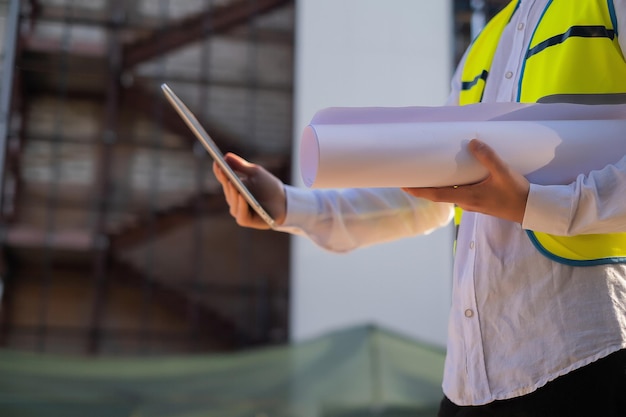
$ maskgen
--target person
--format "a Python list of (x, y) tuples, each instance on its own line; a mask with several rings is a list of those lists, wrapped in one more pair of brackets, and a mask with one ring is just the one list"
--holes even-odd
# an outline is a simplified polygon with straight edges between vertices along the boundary
[[(626, 269), (623, 240), (626, 229), (626, 156), (600, 170), (579, 175), (571, 184), (536, 185), (512, 170), (488, 145), (473, 139), (468, 146), (472, 155), (488, 169), (488, 177), (479, 183), (457, 187), (392, 189), (305, 190), (284, 184), (262, 167), (229, 153), (227, 162), (242, 175), (260, 201), (276, 219), (282, 231), (304, 235), (326, 249), (339, 252), (429, 232), (452, 221), (455, 205), (463, 209), (457, 240), (441, 407), (438, 416), (626, 416)], [(453, 78), (448, 106), (482, 102), (610, 102), (626, 95), (626, 0), (514, 0), (492, 19), (466, 51)], [(265, 228), (217, 167), (213, 166), (233, 216), (241, 227)], [(578, 247), (581, 257), (568, 254)], [(604, 244), (614, 238), (616, 245)]]

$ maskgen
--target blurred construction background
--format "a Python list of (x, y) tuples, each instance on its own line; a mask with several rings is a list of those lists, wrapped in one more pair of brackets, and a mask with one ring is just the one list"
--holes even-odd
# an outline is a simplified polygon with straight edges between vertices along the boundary
[[(0, 346), (7, 351), (82, 357), (115, 357), (220, 353), (286, 345), (289, 340), (289, 237), (285, 234), (254, 231), (238, 227), (231, 219), (211, 170), (210, 159), (160, 93), (159, 86), (166, 81), (188, 104), (222, 149), (235, 152), (265, 166), (285, 182), (290, 183), (293, 125), (295, 0), (25, 0), (19, 1), (0, 0), (0, 113), (0, 302)], [(454, 4), (455, 60), (459, 58), (472, 37), (472, 19), (491, 16), (506, 2), (457, 0)]]
[[(3, 91), (12, 85), (12, 106), (7, 134), (2, 219), (2, 275), (4, 286), (1, 344), (12, 349), (83, 354), (146, 354), (229, 350), (285, 341), (288, 306), (288, 236), (243, 230), (231, 221), (211, 171), (210, 159), (160, 94), (159, 85), (166, 81), (195, 112), (220, 146), (262, 163), (287, 182), (290, 168), (293, 37), (293, 1), (284, 0), (233, 1), (21, 1), (18, 30), (4, 38), (5, 49), (15, 48), (13, 82), (3, 76)], [(6, 29), (8, 4), (2, 5)]]

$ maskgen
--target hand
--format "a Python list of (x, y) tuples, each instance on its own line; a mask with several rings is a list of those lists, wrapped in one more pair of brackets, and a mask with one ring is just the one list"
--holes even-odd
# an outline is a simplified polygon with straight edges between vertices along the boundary
[(487, 145), (474, 138), (468, 145), (468, 149), (477, 160), (488, 170), (489, 174), (485, 179), (475, 184), (451, 187), (431, 188), (403, 188), (404, 191), (414, 196), (437, 202), (455, 203), (464, 210), (477, 212), (520, 223), (520, 225), (523, 220), (530, 185), (527, 179), (520, 174), (514, 171)]
[[(283, 183), (276, 177), (261, 166), (251, 163), (236, 155), (230, 153), (225, 155), (225, 160), (240, 177), (242, 181), (250, 190), (257, 200), (274, 219), (277, 225), (283, 224), (286, 214), (286, 198)], [(257, 215), (255, 211), (250, 208), (247, 202), (232, 184), (218, 165), (214, 161), (213, 172), (222, 186), (226, 201), (230, 208), (230, 213), (235, 219), (238, 225), (258, 229), (269, 229), (267, 223)]]

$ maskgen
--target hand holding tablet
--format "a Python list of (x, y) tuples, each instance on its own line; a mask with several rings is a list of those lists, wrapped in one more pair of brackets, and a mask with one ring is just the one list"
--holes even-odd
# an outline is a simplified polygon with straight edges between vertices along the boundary
[(205, 148), (224, 174), (248, 204), (267, 224), (273, 230), (276, 226), (276, 222), (257, 200), (226, 161), (220, 150), (193, 114), (167, 84), (162, 84), (161, 88), (168, 100)]

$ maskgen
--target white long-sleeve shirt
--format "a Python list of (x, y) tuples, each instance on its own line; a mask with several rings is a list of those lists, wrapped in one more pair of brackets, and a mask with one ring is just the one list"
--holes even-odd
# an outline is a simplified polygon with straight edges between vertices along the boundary
[[(455, 403), (461, 405), (478, 405), (527, 394), (556, 378), (618, 350), (626, 347), (626, 264), (575, 267), (556, 263), (539, 253), (529, 240), (525, 229), (559, 235), (617, 232), (626, 232), (626, 156), (617, 163), (579, 178), (570, 185), (542, 186), (531, 184), (523, 224), (519, 224), (472, 212), (465, 212), (458, 237), (453, 277), (453, 288), (443, 385), (444, 393)], [(319, 245), (333, 251), (346, 251), (380, 242), (427, 233), (449, 222), (453, 212), (451, 204), (434, 203), (412, 197), (397, 189), (308, 190), (287, 187), (287, 216), (283, 230), (308, 236)], [(523, 0), (505, 30), (495, 57), (483, 98), (483, 102), (510, 102), (516, 99), (520, 71), (531, 35), (549, 0)], [(626, 0), (614, 0), (622, 50), (626, 52)], [(458, 70), (453, 80), (449, 105), (458, 103), (460, 75)]]

